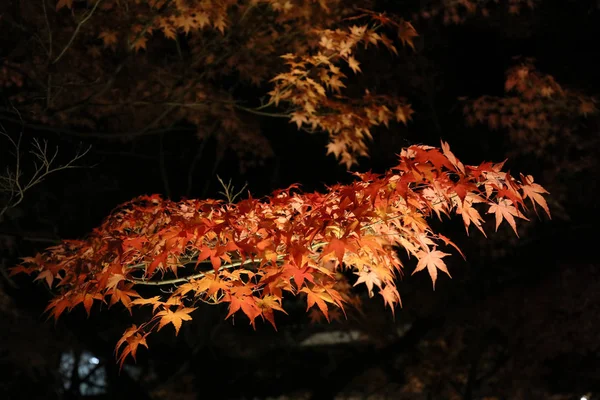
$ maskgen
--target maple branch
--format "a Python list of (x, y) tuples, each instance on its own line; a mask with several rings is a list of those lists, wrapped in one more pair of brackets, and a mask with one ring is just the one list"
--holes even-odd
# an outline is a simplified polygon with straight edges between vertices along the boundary
[(291, 117), (291, 114), (287, 113), (284, 114), (280, 113), (272, 113), (260, 111), (261, 108), (263, 108), (262, 106), (257, 108), (251, 108), (242, 106), (238, 104), (234, 104), (234, 107), (241, 110), (257, 115), (278, 118), (286, 118), (286, 119)]
[(46, 25), (46, 27), (48, 31), (48, 49), (47, 47), (48, 60), (51, 60), (52, 56), (52, 44), (53, 38), (52, 31), (50, 26), (50, 22), (48, 16), (46, 6), (46, 0), (41, 0), (43, 9), (44, 17)]
[[(213, 274), (216, 272), (213, 270), (211, 271), (206, 271), (195, 274), (185, 277), (166, 280), (154, 281), (147, 281), (142, 279), (126, 278), (127, 281), (131, 283), (150, 286), (156, 286), (169, 285), (188, 282), (194, 279), (199, 279), (204, 277), (208, 274)], [(224, 265), (223, 265), (217, 270), (219, 271), (249, 264), (255, 264), (263, 259), (259, 259), (251, 262), (243, 261), (239, 261)], [(277, 257), (277, 261), (284, 259), (281, 255)], [(192, 262), (193, 260), (189, 261)]]
[(63, 56), (70, 47), (84, 24), (91, 18), (98, 6), (103, 0), (97, 0), (91, 11), (90, 10), (87, 14), (77, 25), (75, 30), (70, 39), (61, 52), (53, 62), (52, 60), (52, 64), (56, 64)]
[[(127, 281), (131, 283), (150, 286), (157, 286), (184, 283), (194, 279), (199, 279), (204, 277), (208, 274), (214, 274), (215, 270), (210, 270), (188, 276), (166, 280), (154, 281), (150, 281), (142, 279), (126, 278)], [(260, 258), (249, 262), (245, 261), (238, 261), (221, 266), (218, 271), (237, 267), (250, 264), (256, 264), (262, 261), (264, 259)], [(327, 242), (319, 242), (309, 246), (314, 251), (327, 245)], [(127, 269), (139, 269), (146, 268), (147, 263), (140, 263), (127, 267)], [(186, 261), (179, 264), (181, 265), (189, 264), (198, 260), (194, 258), (197, 253)], [(276, 262), (280, 261), (284, 259), (286, 255), (278, 255)], [(208, 259), (200, 262), (208, 264)]]

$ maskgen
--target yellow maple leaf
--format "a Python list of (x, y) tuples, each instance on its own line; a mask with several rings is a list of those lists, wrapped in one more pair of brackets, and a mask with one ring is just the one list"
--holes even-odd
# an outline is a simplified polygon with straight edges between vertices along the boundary
[(184, 308), (179, 309), (174, 312), (168, 309), (160, 312), (156, 314), (156, 317), (161, 317), (159, 324), (158, 330), (162, 329), (166, 325), (171, 323), (175, 328), (177, 335), (181, 327), (183, 319), (187, 321), (192, 320), (192, 317), (188, 314), (197, 308)]
[(303, 123), (307, 123), (308, 121), (306, 116), (305, 113), (301, 112), (293, 112), (291, 117), (290, 122), (295, 122), (298, 128), (299, 129), (300, 129)]
[(352, 56), (349, 56), (347, 61), (349, 66), (355, 73), (360, 72), (361, 72), (361, 70), (359, 66), (359, 62)]
[(333, 153), (337, 159), (338, 157), (339, 159), (340, 154), (346, 151), (347, 143), (341, 140), (337, 139), (335, 139), (327, 144), (327, 154)]

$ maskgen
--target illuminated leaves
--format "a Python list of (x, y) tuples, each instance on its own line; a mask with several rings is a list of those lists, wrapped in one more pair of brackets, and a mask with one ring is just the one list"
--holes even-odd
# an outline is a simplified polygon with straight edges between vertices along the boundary
[[(450, 276), (444, 258), (450, 254), (437, 249), (448, 245), (459, 251), (450, 239), (433, 231), (427, 221), (433, 216), (460, 214), (467, 229), (472, 223), (483, 233), (483, 219), (477, 208), (483, 206), (495, 215), (497, 228), (504, 220), (516, 231), (516, 217), (524, 218), (524, 198), (548, 211), (544, 196), (547, 192), (529, 176), (521, 176), (521, 182), (501, 170), (502, 164), (483, 163), (478, 166), (466, 166), (459, 161), (445, 142), (441, 149), (425, 146), (412, 146), (401, 151), (397, 166), (384, 174), (356, 174), (359, 180), (347, 185), (335, 185), (325, 193), (299, 193), (296, 187), (280, 190), (263, 200), (249, 199), (227, 204), (213, 200), (187, 200), (176, 202), (154, 196), (143, 196), (122, 205), (84, 240), (63, 242), (34, 257), (27, 258), (13, 272), (35, 273), (37, 278), (53, 284), (60, 278), (59, 292), (46, 309), (54, 319), (81, 303), (89, 315), (94, 302), (121, 304), (130, 312), (137, 307), (152, 306), (152, 318), (127, 332), (118, 344), (121, 364), (128, 354), (134, 356), (139, 346), (146, 346), (146, 335), (172, 324), (177, 335), (183, 322), (192, 320), (191, 312), (201, 303), (228, 305), (227, 319), (242, 313), (254, 327), (258, 317), (276, 326), (275, 311), (284, 312), (283, 299), (291, 294), (305, 300), (313, 318), (319, 313), (329, 320), (344, 311), (344, 307), (358, 305), (351, 287), (365, 286), (370, 297), (379, 292), (385, 305), (393, 309), (401, 301), (395, 283), (403, 268), (396, 249), (403, 248), (417, 266), (413, 273), (426, 269), (435, 287), (439, 270)], [(153, 296), (139, 290), (142, 285), (157, 289)], [(347, 276), (355, 276), (354, 282), (349, 282)]]
[(363, 269), (361, 272), (356, 273), (359, 277), (354, 285), (355, 286), (363, 282), (367, 287), (370, 298), (373, 296), (373, 289), (374, 285), (380, 288), (382, 283), (378, 275), (375, 271)]
[(171, 324), (174, 326), (176, 334), (177, 335), (181, 327), (183, 321), (189, 321), (193, 319), (189, 314), (197, 308), (180, 308), (174, 312), (169, 309), (164, 310), (159, 312), (155, 315), (156, 318), (160, 317), (159, 325), (158, 330), (162, 329), (166, 325)]
[[(347, 75), (343, 72), (346, 67), (356, 74), (361, 72), (360, 62), (356, 59), (356, 53), (360, 47), (366, 48), (371, 45), (385, 47), (394, 53), (398, 53), (392, 42), (386, 35), (378, 31), (367, 22), (380, 17), (369, 12), (353, 19), (367, 18), (364, 25), (353, 25), (345, 29), (328, 29), (316, 30), (320, 35), (319, 48), (311, 55), (289, 53), (282, 56), (289, 69), (275, 76), (272, 80), (275, 88), (269, 92), (271, 104), (286, 105), (292, 109), (290, 121), (296, 124), (299, 129), (304, 129), (310, 132), (322, 131), (329, 135), (330, 141), (327, 145), (327, 154), (333, 154), (340, 162), (348, 168), (357, 163), (357, 157), (367, 155), (367, 141), (371, 139), (371, 129), (379, 125), (389, 126), (390, 120), (406, 124), (410, 119), (413, 111), (404, 99), (382, 95), (373, 95), (367, 89), (361, 98), (349, 99), (342, 96), (342, 89), (346, 87)], [(417, 35), (412, 25), (404, 21), (397, 22), (386, 17), (385, 24), (399, 29), (400, 38), (403, 44), (412, 46), (412, 38)]]
[(521, 175), (521, 179), (523, 183), (522, 187), (523, 193), (523, 198), (529, 198), (535, 210), (536, 204), (542, 207), (542, 208), (550, 218), (550, 213), (549, 208), (545, 199), (543, 195), (548, 193), (545, 189), (538, 184), (534, 182), (534, 178), (530, 175), (525, 176)]
[[(44, 8), (41, 2), (34, 4), (20, 22), (23, 32), (31, 32), (44, 39), (35, 42), (31, 52), (40, 56), (8, 58), (1, 63), (0, 88), (19, 86), (27, 90), (7, 93), (7, 98), (33, 122), (55, 129), (78, 129), (84, 126), (87, 132), (111, 132), (125, 139), (151, 133), (155, 129), (170, 130), (179, 123), (195, 126), (198, 139), (203, 140), (210, 136), (237, 153), (241, 170), (263, 162), (273, 154), (270, 144), (261, 129), (263, 116), (289, 116), (300, 128), (320, 130), (332, 136), (338, 133), (336, 118), (348, 127), (353, 124), (352, 108), (338, 110), (340, 117), (332, 116), (324, 126), (312, 126), (310, 106), (320, 115), (326, 110), (327, 104), (319, 103), (320, 109), (315, 108), (312, 101), (306, 102), (306, 109), (287, 102), (279, 109), (269, 96), (270, 80), (284, 70), (281, 56), (287, 53), (324, 60), (336, 55), (325, 53), (319, 43), (324, 32), (342, 31), (352, 40), (331, 41), (334, 53), (344, 54), (344, 59), (331, 59), (329, 78), (306, 76), (300, 80), (317, 83), (309, 89), (337, 103), (339, 108), (346, 104), (336, 97), (345, 86), (341, 73), (359, 69), (360, 58), (353, 53), (356, 42), (384, 43), (393, 48), (392, 41), (364, 26), (371, 22), (367, 16), (357, 22), (347, 19), (356, 8), (337, 0), (323, 0), (315, 2), (215, 0), (197, 1), (140, 1), (126, 2), (115, 0), (85, 1), (57, 0), (55, 10)], [(344, 142), (356, 141), (355, 145), (343, 147), (349, 161), (366, 151), (360, 141), (371, 134), (360, 131), (360, 136), (342, 135)], [(229, 86), (233, 78), (244, 89), (233, 94)], [(48, 90), (33, 83), (38, 80), (53, 82)], [(23, 34), (20, 40), (27, 43), (30, 38)], [(247, 94), (249, 86), (257, 96)], [(405, 102), (393, 98), (392, 104)]]
[(359, 62), (352, 56), (349, 56), (348, 59), (348, 64), (351, 69), (356, 73), (361, 72), (361, 70), (359, 66)]
[(450, 255), (449, 253), (444, 253), (438, 250), (429, 251), (429, 249), (425, 251), (420, 251), (417, 256), (419, 259), (417, 266), (413, 272), (413, 274), (426, 268), (431, 278), (433, 285), (434, 290), (437, 277), (437, 271), (438, 269), (444, 272), (449, 276), (451, 275), (447, 269), (445, 262), (441, 259), (444, 257)]
[[(141, 345), (148, 348), (146, 340), (147, 335), (143, 335), (139, 333), (139, 329), (135, 324), (125, 331), (125, 332), (121, 338), (118, 342), (116, 346), (116, 351), (121, 351), (118, 360), (121, 367), (128, 355), (131, 355), (134, 360), (135, 360), (137, 353), (137, 348)], [(123, 347), (124, 343), (126, 345)]]
[(503, 199), (496, 203), (492, 203), (490, 207), (487, 212), (495, 214), (496, 224), (496, 230), (497, 230), (502, 221), (506, 220), (512, 228), (518, 237), (518, 234), (514, 217), (520, 217), (526, 219), (517, 209), (510, 200)]

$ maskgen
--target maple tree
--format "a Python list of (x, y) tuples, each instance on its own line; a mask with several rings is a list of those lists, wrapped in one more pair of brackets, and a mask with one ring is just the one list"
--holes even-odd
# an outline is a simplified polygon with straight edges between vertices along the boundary
[[(78, 135), (78, 130), (88, 130), (86, 137), (129, 140), (146, 135), (158, 135), (178, 129), (183, 124), (193, 124), (198, 139), (216, 138), (221, 147), (232, 148), (247, 165), (259, 162), (273, 153), (255, 117), (266, 116), (285, 118), (308, 132), (324, 132), (329, 135), (328, 150), (347, 166), (356, 163), (357, 157), (367, 155), (366, 144), (374, 127), (394, 120), (406, 123), (413, 113), (410, 105), (401, 97), (365, 92), (360, 95), (350, 95), (342, 90), (348, 85), (347, 73), (361, 71), (358, 53), (369, 47), (383, 46), (393, 53), (399, 53), (388, 32), (393, 32), (402, 44), (410, 47), (417, 33), (409, 22), (360, 8), (370, 6), (369, 2), (346, 3), (334, 0), (292, 2), (276, 0), (247, 1), (243, 0), (212, 1), (150, 0), (123, 3), (116, 0), (74, 2), (70, 0), (58, 0), (53, 8), (45, 2), (18, 2), (19, 19), (6, 18), (16, 31), (30, 32), (38, 55), (23, 59), (16, 50), (0, 64), (0, 84), (9, 91), (8, 100), (30, 117), (27, 122), (55, 128), (64, 134)], [(263, 99), (257, 104), (258, 95), (247, 99), (236, 90), (240, 86), (259, 88)], [(134, 70), (135, 79), (126, 78)]]
[[(394, 279), (402, 274), (402, 262), (396, 251), (397, 246), (419, 261), (414, 272), (427, 268), (435, 289), (438, 269), (450, 275), (442, 258), (450, 254), (437, 250), (439, 246), (456, 246), (449, 238), (433, 230), (426, 221), (429, 216), (461, 214), (466, 230), (473, 225), (483, 232), (483, 219), (477, 208), (487, 206), (487, 212), (495, 215), (496, 227), (505, 219), (517, 233), (515, 217), (525, 219), (526, 200), (550, 214), (544, 196), (545, 190), (528, 175), (518, 180), (502, 170), (503, 164), (483, 163), (478, 166), (466, 166), (455, 157), (445, 142), (440, 149), (427, 146), (412, 146), (399, 153), (399, 163), (385, 174), (356, 173), (358, 179), (354, 184), (332, 186), (327, 193), (297, 193), (295, 187), (277, 191), (264, 200), (250, 198), (234, 204), (211, 200), (186, 200), (175, 202), (155, 196), (142, 196), (120, 206), (85, 239), (66, 241), (22, 262), (12, 273), (31, 273), (59, 291), (46, 310), (55, 318), (81, 303), (89, 315), (94, 303), (121, 304), (130, 311), (135, 307), (152, 306), (153, 318), (127, 330), (117, 345), (121, 366), (128, 355), (135, 357), (139, 345), (147, 347), (146, 338), (151, 332), (172, 324), (177, 334), (183, 322), (189, 320), (197, 302), (213, 304), (229, 303), (228, 318), (238, 312), (244, 313), (253, 326), (258, 316), (275, 326), (275, 311), (284, 312), (283, 295), (306, 294), (307, 310), (314, 306), (328, 319), (330, 307), (344, 309), (344, 304), (353, 301), (347, 291), (347, 270), (358, 276), (355, 284), (364, 283), (372, 297), (375, 289), (392, 311), (401, 301)], [(150, 298), (139, 290), (140, 285), (170, 288)]]
[[(409, 272), (428, 271), (435, 289), (439, 271), (451, 276), (446, 263), (454, 245), (430, 225), (430, 218), (458, 214), (469, 234), (471, 224), (484, 234), (484, 213), (492, 214), (492, 229), (505, 221), (515, 233), (527, 207), (550, 215), (545, 190), (526, 175), (516, 180), (502, 172), (502, 164), (462, 165), (443, 143), (441, 150), (418, 145), (402, 151), (398, 167), (382, 175), (358, 174), (358, 182), (330, 187), (327, 192), (302, 194), (295, 186), (262, 199), (234, 201), (198, 200), (170, 201), (155, 195), (137, 198), (118, 207), (102, 224), (83, 240), (68, 241), (24, 261), (14, 272), (27, 272), (59, 293), (47, 309), (54, 319), (76, 307), (90, 311), (118, 305), (149, 317), (126, 330), (117, 344), (120, 365), (150, 343), (147, 336), (159, 330), (179, 333), (184, 322), (197, 319), (199, 304), (224, 304), (228, 320), (266, 321), (282, 329), (276, 314), (292, 311), (290, 296), (303, 300), (312, 320), (341, 318), (350, 307), (360, 306), (352, 288), (356, 285), (394, 310), (401, 297), (395, 282), (406, 266)], [(261, 131), (260, 120), (274, 117), (308, 133), (323, 132), (328, 138), (327, 151), (349, 168), (366, 154), (371, 135), (394, 122), (406, 124), (414, 113), (410, 103), (394, 91), (366, 90), (360, 79), (376, 46), (389, 50), (395, 60), (413, 52), (416, 31), (407, 21), (334, 1), (163, 1), (101, 1), (18, 2), (23, 15), (13, 29), (27, 29), (36, 57), (24, 57), (16, 50), (1, 61), (0, 80), (8, 99), (26, 112), (27, 124), (63, 134), (102, 139), (135, 140), (144, 136), (170, 134), (188, 125), (200, 140), (216, 139), (220, 147), (232, 148), (247, 166), (271, 155), (273, 150)], [(558, 88), (555, 80), (538, 73), (528, 61), (507, 73), (514, 85), (506, 91), (517, 100), (489, 96), (466, 104), (465, 116), (475, 115), (477, 122), (506, 129), (519, 145), (516, 150), (532, 150), (539, 157), (538, 131), (552, 142), (568, 118), (584, 116), (582, 103), (592, 115), (594, 100), (570, 89), (552, 93), (543, 87)], [(465, 23), (465, 16), (481, 16), (506, 5), (509, 14), (526, 13), (539, 2), (435, 1), (414, 20), (441, 16), (445, 24)], [(455, 350), (424, 359), (423, 365), (409, 372), (408, 390), (466, 373), (449, 362), (463, 359), (469, 339)], [(447, 350), (449, 341), (422, 338), (426, 346)], [(537, 179), (556, 196), (552, 180), (536, 175)], [(504, 115), (504, 107), (517, 105), (522, 112)], [(497, 124), (501, 118), (516, 118), (513, 126)], [(519, 80), (519, 67), (528, 70), (527, 78)], [(548, 124), (532, 125), (530, 114)], [(413, 73), (405, 78), (417, 84)], [(583, 144), (565, 135), (575, 145)]]

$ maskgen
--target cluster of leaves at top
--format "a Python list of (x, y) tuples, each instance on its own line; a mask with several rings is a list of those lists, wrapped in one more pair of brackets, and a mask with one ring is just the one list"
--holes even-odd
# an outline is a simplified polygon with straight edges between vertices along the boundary
[[(144, 0), (125, 2), (114, 0), (86, 1), (58, 0), (55, 11), (45, 7), (45, 2), (20, 4), (24, 21), (18, 22), (34, 34), (35, 57), (23, 58), (16, 51), (0, 63), (0, 86), (13, 89), (8, 96), (14, 105), (36, 123), (51, 127), (84, 130), (97, 137), (128, 139), (193, 126), (199, 139), (215, 138), (221, 147), (232, 148), (249, 166), (272, 155), (269, 141), (265, 139), (257, 119), (265, 116), (286, 118), (308, 132), (325, 132), (330, 138), (329, 150), (345, 165), (355, 164), (358, 156), (366, 155), (365, 141), (369, 139), (373, 128), (394, 120), (406, 123), (413, 112), (405, 100), (399, 97), (365, 91), (352, 96), (344, 93), (348, 72), (359, 73), (360, 67), (357, 54), (365, 48), (384, 47), (397, 54), (392, 34), (409, 47), (417, 33), (409, 22), (357, 8), (370, 6), (370, 1), (350, 2), (336, 0), (304, 1), (270, 0)], [(267, 87), (272, 90), (245, 98), (247, 92)]]
[[(306, 295), (307, 309), (316, 306), (328, 319), (330, 309), (343, 309), (348, 300), (346, 277), (350, 271), (358, 277), (353, 285), (363, 283), (372, 297), (376, 291), (392, 310), (401, 300), (394, 281), (403, 270), (397, 247), (418, 261), (414, 272), (426, 269), (435, 285), (439, 269), (449, 275), (440, 246), (456, 246), (444, 235), (434, 232), (426, 221), (429, 216), (461, 214), (467, 233), (471, 224), (483, 233), (483, 219), (477, 208), (482, 207), (495, 216), (496, 228), (505, 220), (517, 233), (515, 217), (525, 219), (526, 200), (550, 214), (543, 194), (547, 192), (529, 176), (521, 176), (519, 181), (501, 169), (503, 164), (483, 163), (478, 166), (464, 166), (443, 141), (441, 149), (425, 146), (412, 146), (399, 153), (399, 163), (385, 174), (358, 173), (355, 183), (330, 187), (326, 193), (301, 194), (294, 187), (274, 192), (270, 197), (260, 200), (249, 198), (236, 204), (210, 200), (169, 201), (156, 196), (143, 196), (122, 205), (84, 240), (69, 240), (23, 262), (11, 272), (32, 273), (60, 291), (47, 309), (54, 318), (82, 303), (89, 314), (95, 301), (113, 305), (120, 302), (129, 310), (136, 306), (151, 306), (153, 314), (150, 320), (128, 329), (118, 344), (121, 365), (128, 355), (135, 356), (139, 345), (147, 346), (147, 335), (169, 324), (178, 332), (183, 321), (192, 320), (191, 313), (199, 302), (214, 304), (229, 303), (229, 317), (238, 312), (245, 314), (253, 325), (258, 317), (275, 324), (274, 311), (284, 312), (283, 295)], [(137, 288), (150, 285), (170, 289), (146, 298)]]
[(512, 141), (518, 144), (518, 151), (532, 153), (539, 157), (552, 145), (559, 143), (561, 147), (583, 147), (585, 142), (582, 138), (574, 134), (580, 126), (578, 118), (583, 118), (598, 112), (596, 105), (597, 99), (573, 89), (563, 87), (551, 76), (537, 71), (534, 66), (534, 60), (530, 58), (522, 59), (517, 58), (519, 62), (506, 72), (505, 89), (506, 97), (483, 96), (465, 103), (463, 110), (468, 124), (485, 123), (493, 130), (506, 129)]

